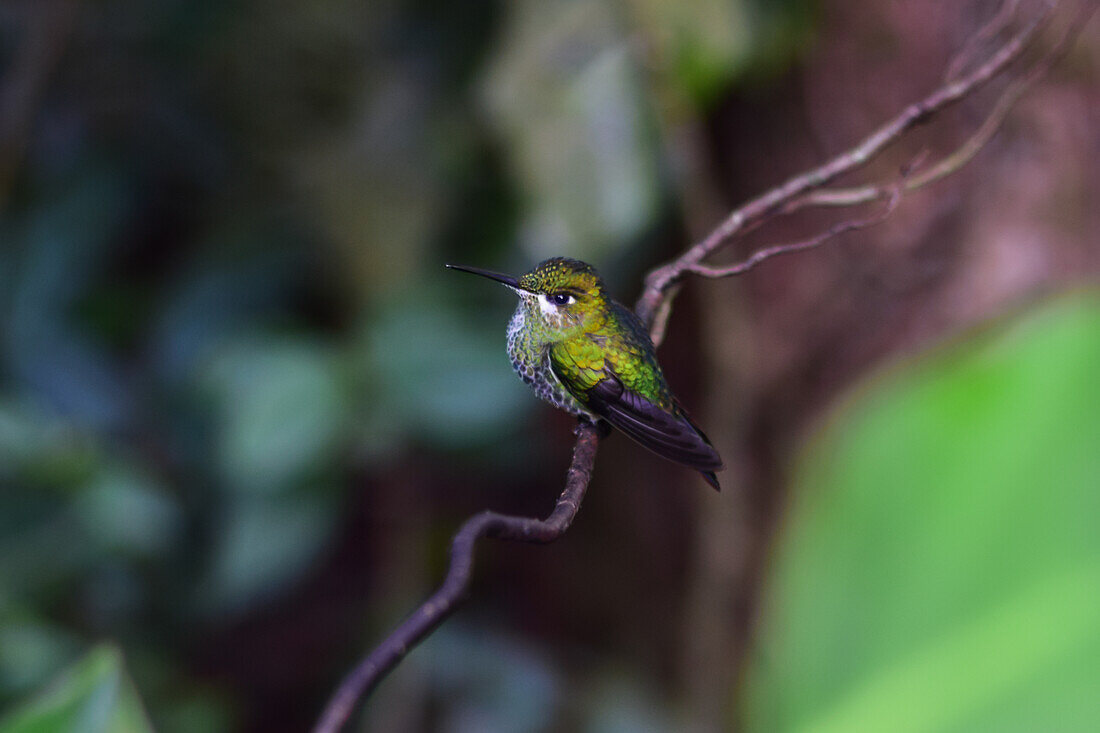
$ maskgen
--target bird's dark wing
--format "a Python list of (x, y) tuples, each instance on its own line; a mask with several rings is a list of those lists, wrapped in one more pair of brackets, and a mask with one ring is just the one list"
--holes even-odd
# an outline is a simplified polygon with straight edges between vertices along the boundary
[(722, 460), (702, 432), (682, 413), (670, 413), (637, 394), (626, 389), (614, 375), (608, 375), (587, 392), (587, 407), (639, 443), (661, 456), (701, 471), (713, 471), (722, 468)]
[(716, 490), (720, 487), (713, 472), (723, 467), (722, 460), (705, 435), (677, 405), (670, 412), (626, 387), (619, 378), (605, 363), (582, 368), (567, 349), (551, 347), (548, 354), (550, 367), (558, 379), (582, 405), (643, 446), (663, 457), (699, 471)]

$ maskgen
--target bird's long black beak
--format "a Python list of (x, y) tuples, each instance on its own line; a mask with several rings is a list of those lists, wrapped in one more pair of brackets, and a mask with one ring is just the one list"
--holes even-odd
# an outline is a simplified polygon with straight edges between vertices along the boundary
[(517, 290), (523, 290), (515, 277), (483, 269), (459, 265), (447, 264), (446, 267), (450, 269), (466, 272), (481, 276), (497, 281)]

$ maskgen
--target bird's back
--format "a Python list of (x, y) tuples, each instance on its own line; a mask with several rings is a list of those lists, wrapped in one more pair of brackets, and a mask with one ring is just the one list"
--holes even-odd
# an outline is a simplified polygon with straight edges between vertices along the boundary
[(654, 349), (647, 333), (638, 318), (624, 306), (616, 302), (611, 302), (607, 317), (593, 329), (579, 333), (565, 340), (558, 348), (569, 356), (560, 360), (559, 374), (574, 393), (588, 391), (611, 374), (615, 375), (625, 388), (644, 397), (663, 409), (674, 410), (674, 401), (654, 354)]

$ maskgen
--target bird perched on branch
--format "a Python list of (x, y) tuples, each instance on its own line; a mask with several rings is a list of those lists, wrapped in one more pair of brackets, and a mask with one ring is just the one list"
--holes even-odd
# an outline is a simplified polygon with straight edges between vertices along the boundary
[(519, 303), (508, 327), (508, 350), (514, 370), (545, 401), (593, 423), (603, 420), (658, 455), (697, 470), (715, 490), (720, 489), (715, 472), (723, 467), (722, 460), (703, 432), (694, 424), (673, 396), (655, 356), (655, 348), (643, 324), (632, 311), (610, 298), (598, 273), (591, 265), (574, 259), (552, 257), (518, 278), (477, 268), (453, 265), (449, 268), (486, 277), (506, 285), (519, 296)]

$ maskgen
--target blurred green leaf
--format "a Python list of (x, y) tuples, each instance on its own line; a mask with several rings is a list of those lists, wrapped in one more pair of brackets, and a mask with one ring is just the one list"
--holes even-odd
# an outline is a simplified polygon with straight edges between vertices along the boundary
[(1100, 532), (1095, 531), (1100, 502), (1100, 300), (1096, 296), (1068, 300), (888, 377), (847, 406), (821, 436), (797, 475), (791, 516), (781, 541), (768, 598), (765, 627), (751, 670), (747, 701), (750, 731), (970, 731), (1097, 730), (1100, 720)]
[(51, 676), (79, 651), (77, 639), (71, 632), (45, 623), (37, 619), (21, 617), (18, 613), (0, 614), (0, 690), (4, 693), (23, 693)]
[(317, 464), (334, 446), (344, 416), (344, 401), (331, 355), (322, 346), (302, 341), (286, 341), (236, 345), (227, 348), (215, 357), (207, 373), (207, 382), (218, 397), (221, 415), (219, 457), (222, 473), (232, 490), (266, 493), (275, 493), (287, 489), (292, 481)]
[(754, 35), (759, 33), (755, 17), (745, 0), (681, 0), (677, 2), (666, 2), (662, 0), (629, 0), (635, 16), (653, 47), (653, 58), (667, 88), (674, 89), (701, 105), (713, 98), (741, 69), (754, 46)]
[(293, 291), (295, 279), (308, 277), (307, 263), (283, 243), (287, 235), (253, 222), (230, 221), (206, 234), (199, 244), (193, 260), (177, 274), (172, 288), (166, 292), (150, 333), (150, 350), (156, 375), (172, 385), (190, 378), (217, 349), (233, 339), (248, 338), (268, 326), (272, 318), (285, 312), (285, 299)]
[[(0, 397), (0, 482), (23, 482), (37, 489), (47, 488), (59, 492), (65, 491), (89, 479), (97, 469), (100, 458), (99, 447), (87, 432), (79, 430), (68, 421), (32, 407), (29, 400), (10, 400)], [(25, 519), (9, 506), (8, 511), (0, 515), (0, 531), (11, 525), (20, 526)]]
[(523, 242), (532, 260), (566, 252), (590, 260), (602, 260), (615, 248), (654, 222), (661, 194), (655, 121), (645, 103), (642, 77), (628, 49), (627, 32), (612, 7), (598, 0), (528, 0), (515, 5), (500, 49), (485, 79), (485, 100), (492, 119), (506, 140), (518, 183), (523, 189), (529, 207)]
[(123, 667), (121, 652), (117, 648), (105, 645), (96, 648), (40, 694), (0, 721), (0, 733), (151, 733), (152, 729), (147, 719), (137, 694)]
[(363, 429), (370, 455), (384, 454), (396, 439), (410, 436), (452, 447), (462, 447), (499, 439), (524, 411), (535, 404), (524, 386), (513, 374), (506, 353), (505, 329), (514, 302), (502, 297), (499, 309), (488, 318), (455, 312), (454, 306), (426, 292), (418, 291), (382, 310), (365, 331), (355, 370), (363, 380), (366, 394)]
[(107, 466), (81, 491), (75, 509), (83, 526), (90, 537), (112, 551), (151, 556), (170, 547), (182, 523), (181, 510), (173, 498), (147, 474), (130, 465), (119, 462)]
[(197, 606), (207, 612), (233, 613), (260, 599), (268, 597), (299, 577), (320, 550), (332, 531), (334, 513), (332, 502), (326, 497), (285, 495), (276, 497), (260, 496), (244, 496), (227, 507), (221, 522), (210, 572), (197, 594)]
[(422, 662), (441, 696), (451, 701), (438, 729), (454, 731), (507, 731), (511, 733), (534, 733), (545, 730), (563, 693), (562, 683), (544, 655), (524, 642), (490, 627), (457, 626), (441, 628), (425, 645), (428, 653)]
[(99, 427), (116, 426), (126, 418), (132, 404), (124, 380), (107, 353), (73, 316), (74, 303), (84, 296), (109, 259), (131, 203), (130, 182), (113, 167), (96, 160), (74, 168), (55, 192), (29, 213), (10, 245), (20, 252), (13, 289), (0, 303), (0, 364), (42, 402), (85, 424)]
[(586, 692), (586, 706), (591, 708), (591, 718), (584, 729), (586, 733), (671, 733), (680, 729), (671, 719), (668, 710), (654, 690), (644, 686), (620, 668), (600, 675)]

